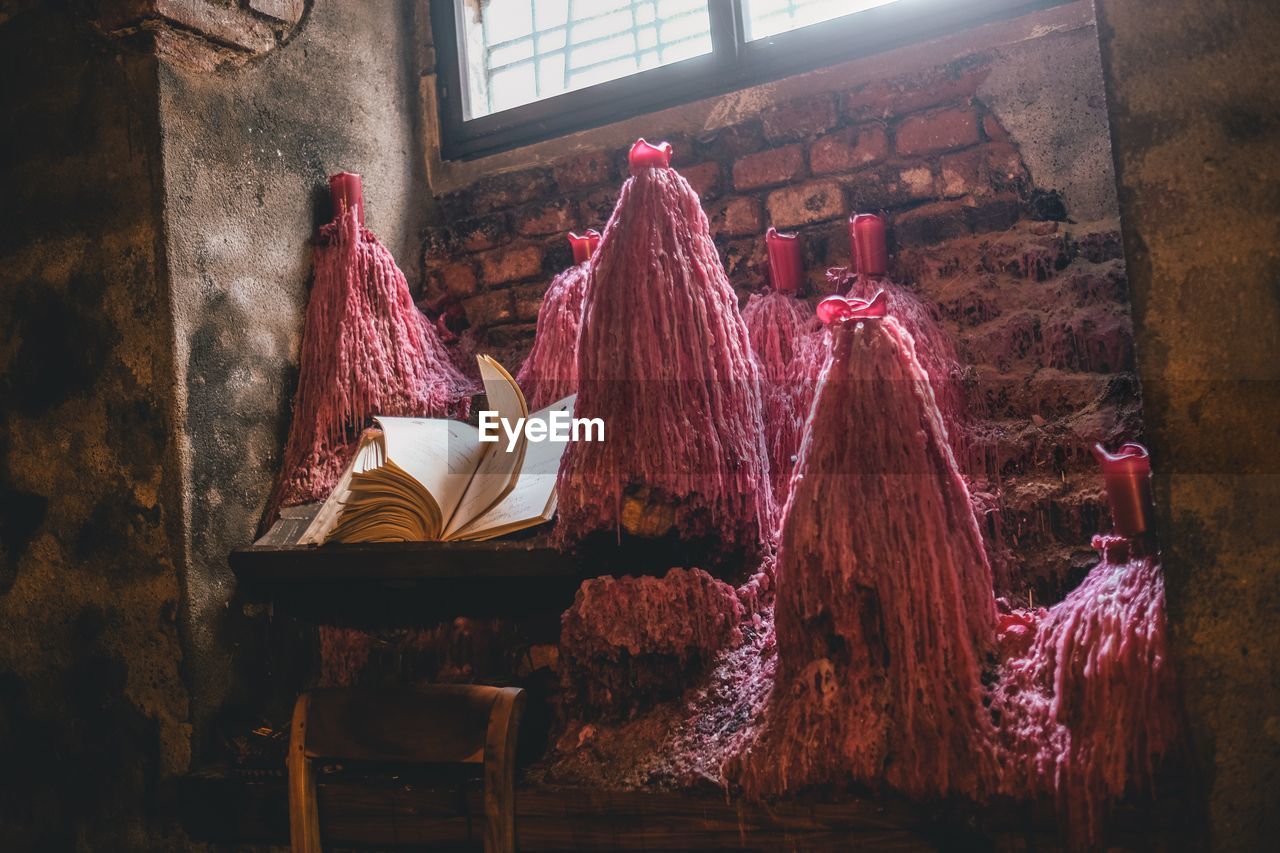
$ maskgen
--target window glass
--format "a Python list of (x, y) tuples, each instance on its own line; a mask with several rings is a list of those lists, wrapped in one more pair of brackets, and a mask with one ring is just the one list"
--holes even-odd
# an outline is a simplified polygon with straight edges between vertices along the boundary
[(750, 41), (765, 38), (813, 24), (895, 2), (895, 0), (744, 0), (744, 27), (746, 39)]
[(465, 118), (472, 119), (711, 52), (710, 19), (706, 0), (456, 0), (466, 75)]

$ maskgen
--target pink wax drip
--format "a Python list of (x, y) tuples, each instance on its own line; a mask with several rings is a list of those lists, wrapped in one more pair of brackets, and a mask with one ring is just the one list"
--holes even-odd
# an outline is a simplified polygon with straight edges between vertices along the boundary
[(569, 238), (575, 257), (575, 265), (555, 276), (545, 295), (539, 311), (533, 347), (517, 374), (517, 382), (529, 402), (531, 410), (540, 409), (577, 391), (577, 342), (590, 259), (600, 238), (599, 233), (592, 229), (582, 236), (570, 233)]
[(280, 507), (326, 499), (352, 455), (361, 432), (375, 415), (408, 416), (464, 416), (475, 387), (452, 363), (432, 324), (416, 307), (403, 275), (388, 250), (359, 221), (364, 207), (358, 193), (358, 176), (349, 175), (334, 184), (336, 219), (322, 228), (314, 253), (314, 280), (305, 317), (298, 387), (282, 469), (267, 513), (268, 524), (277, 514)]
[(990, 571), (966, 487), (947, 442), (942, 420), (911, 337), (892, 315), (872, 322), (848, 322), (831, 327), (832, 346), (808, 423), (781, 528), (776, 583), (777, 676), (756, 741), (728, 767), (751, 796), (778, 794), (821, 783), (885, 783), (911, 796), (979, 795), (995, 772), (991, 722), (982, 705), (981, 661), (993, 643), (996, 616)]
[(559, 535), (571, 543), (593, 532), (620, 528), (624, 495), (640, 490), (661, 494), (674, 510), (673, 524), (683, 537), (712, 536), (729, 550), (760, 551), (771, 536), (773, 511), (763, 425), (759, 374), (744, 325), (696, 193), (672, 168), (645, 167), (626, 181), (590, 267), (578, 344), (578, 417), (602, 417), (607, 426), (607, 441), (569, 444), (559, 473)]
[(771, 227), (766, 234), (773, 288), (766, 294), (752, 294), (742, 312), (754, 354), (761, 370), (763, 405), (774, 502), (779, 506), (784, 502), (811, 396), (799, 393), (802, 387), (793, 382), (794, 360), (799, 352), (807, 352), (806, 337), (822, 334), (809, 306), (796, 297), (803, 274), (799, 236), (792, 234), (781, 234)]
[(1058, 604), (1032, 618), (1035, 636), (1028, 648), (1005, 659), (993, 695), (992, 709), (1000, 714), (1000, 739), (1005, 770), (1001, 791), (1014, 797), (1053, 796), (1073, 847), (1096, 845), (1110, 806), (1128, 793), (1149, 793), (1159, 759), (1182, 746), (1183, 731), (1176, 676), (1169, 657), (1163, 574), (1155, 556), (1130, 556), (1124, 537), (1095, 537), (1095, 545), (1105, 556), (1078, 587)]

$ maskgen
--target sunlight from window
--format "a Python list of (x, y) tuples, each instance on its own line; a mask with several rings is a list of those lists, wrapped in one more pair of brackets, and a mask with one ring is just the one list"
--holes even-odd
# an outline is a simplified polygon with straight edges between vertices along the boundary
[(796, 29), (891, 3), (897, 0), (745, 0), (744, 19), (745, 36), (748, 41), (758, 40)]
[(475, 118), (711, 52), (710, 20), (706, 0), (503, 0), (456, 0), (467, 73), (466, 119)]

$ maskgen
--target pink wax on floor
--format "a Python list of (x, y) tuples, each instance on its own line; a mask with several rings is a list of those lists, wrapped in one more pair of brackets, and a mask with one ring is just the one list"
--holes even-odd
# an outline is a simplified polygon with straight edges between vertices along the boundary
[(697, 195), (685, 180), (652, 152), (663, 148), (636, 143), (631, 177), (626, 180), (589, 271), (579, 336), (577, 416), (605, 420), (607, 441), (570, 444), (559, 474), (558, 534), (571, 543), (595, 532), (619, 530), (624, 496), (643, 490), (659, 494), (674, 512), (673, 526), (683, 538), (713, 537), (726, 548), (760, 552), (771, 538), (773, 513), (758, 371), (747, 334)]

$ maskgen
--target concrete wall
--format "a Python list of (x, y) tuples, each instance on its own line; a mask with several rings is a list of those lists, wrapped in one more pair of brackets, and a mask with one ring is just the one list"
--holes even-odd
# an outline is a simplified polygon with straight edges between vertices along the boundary
[(411, 32), (412, 3), (314, 2), (296, 37), (278, 49), (243, 66), (205, 73), (162, 64), (159, 81), (164, 161), (164, 211), (174, 313), (175, 354), (190, 554), (183, 619), (189, 633), (189, 669), (199, 750), (217, 717), (262, 704), (265, 690), (279, 687), (257, 657), (261, 628), (242, 614), (226, 559), (229, 549), (250, 542), (279, 463), (293, 392), (311, 262), (310, 242), (329, 213), (326, 176), (343, 169), (363, 174), (368, 225), (384, 240), (411, 279), (416, 280), (419, 233), (432, 204), (422, 167)]
[(1268, 0), (1206, 3), (1199, 0), (1099, 0), (1099, 15), (1129, 271), (1131, 278), (1149, 438), (1156, 461), (1172, 625), (1197, 750), (1205, 773), (1213, 848), (1223, 850), (1270, 850), (1280, 833), (1280, 441), (1280, 173), (1277, 169), (1280, 129), (1280, 15)]
[(123, 55), (59, 3), (28, 4), (0, 16), (0, 112), (7, 126), (0, 138), (0, 223), (0, 601), (0, 848), (9, 850), (158, 849), (179, 843), (172, 815), (173, 778), (188, 766), (190, 729), (179, 624), (182, 548), (181, 478), (175, 445), (173, 354), (161, 224), (161, 171), (155, 59), (145, 55)]

